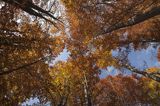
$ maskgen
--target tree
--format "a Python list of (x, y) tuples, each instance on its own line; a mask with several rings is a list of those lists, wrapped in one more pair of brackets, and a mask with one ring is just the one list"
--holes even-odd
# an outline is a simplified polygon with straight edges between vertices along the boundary
[(95, 104), (98, 106), (110, 106), (110, 105), (114, 106), (119, 105), (119, 106), (134, 105), (158, 105), (160, 104), (159, 99), (160, 84), (155, 81), (151, 80), (147, 78), (141, 77), (143, 78), (139, 78), (136, 76), (128, 76), (118, 75), (116, 76), (109, 76), (104, 79), (103, 79), (96, 85), (97, 89), (96, 102)]
[(99, 72), (98, 68), (94, 67), (94, 65), (89, 62), (91, 60), (89, 59), (86, 60), (85, 58), (90, 58), (81, 56), (76, 59), (70, 59), (66, 62), (60, 62), (56, 63), (52, 69), (50, 69), (50, 73), (53, 78), (53, 79), (52, 83), (54, 84), (56, 89), (55, 90), (53, 93), (53, 95), (55, 95), (55, 104), (53, 105), (57, 106), (76, 105), (84, 105), (91, 106), (92, 104), (93, 95), (92, 97), (93, 91), (94, 85), (95, 85), (98, 80), (99, 82), (99, 78), (98, 74)]
[[(71, 0), (70, 2), (63, 0), (63, 4), (64, 3), (68, 10), (68, 15), (70, 16), (71, 34), (72, 39), (68, 42), (76, 42), (76, 45), (82, 45), (79, 47), (81, 51), (85, 52), (96, 59), (95, 64), (101, 68), (105, 68), (108, 66), (112, 65), (115, 67), (124, 67), (130, 70), (131, 69), (128, 61), (126, 56), (129, 54), (120, 48), (124, 48), (128, 49), (130, 46), (135, 49), (139, 49), (146, 48), (152, 43), (159, 45), (160, 40), (159, 37), (159, 28), (156, 26), (159, 26), (159, 1), (152, 0), (140, 1), (138, 0), (134, 1), (124, 0), (116, 1), (112, 0), (108, 2), (106, 1), (101, 1), (97, 0), (91, 1), (79, 0), (81, 1), (75, 1)], [(144, 73), (139, 70), (131, 70), (132, 72), (140, 74), (153, 79), (160, 82), (159, 76), (150, 74), (145, 72)], [(121, 52), (125, 52), (126, 55), (116, 57), (116, 60), (112, 55), (112, 51), (117, 49)], [(129, 67), (125, 67), (127, 66), (120, 63), (127, 64)], [(124, 61), (120, 58), (127, 59)], [(130, 66), (134, 69), (136, 67)]]
[[(51, 29), (48, 30), (47, 26), (48, 26), (46, 22), (46, 27), (44, 29), (36, 19), (34, 22), (29, 22), (29, 18), (27, 17), (23, 20), (24, 14), (22, 14), (23, 17), (21, 18), (22, 22), (18, 23), (16, 19), (21, 12), (14, 6), (7, 4), (3, 5), (0, 12), (1, 16), (0, 27), (0, 59), (1, 57), (0, 64), (0, 99), (1, 105), (7, 106), (14, 105), (20, 105), (20, 103), (22, 103), (26, 100), (32, 97), (38, 97), (42, 103), (47, 101), (53, 99), (51, 94), (50, 92), (53, 88), (51, 90), (50, 86), (54, 87), (53, 86), (50, 82), (51, 78), (49, 74), (49, 65), (48, 65), (52, 59), (53, 59), (60, 54), (59, 53), (63, 51), (64, 47), (64, 42), (65, 38), (62, 34), (62, 36), (52, 36), (52, 34), (56, 32), (50, 30), (56, 30), (56, 28), (52, 25), (50, 25)], [(44, 100), (47, 98), (49, 100)]]
[(33, 15), (41, 18), (52, 23), (53, 23), (53, 22), (46, 18), (43, 14), (44, 14), (57, 21), (59, 20), (51, 14), (50, 11), (47, 11), (40, 7), (34, 4), (32, 0), (1, 0), (3, 1), (10, 4), (15, 6), (15, 7), (19, 8), (28, 13), (31, 15)]

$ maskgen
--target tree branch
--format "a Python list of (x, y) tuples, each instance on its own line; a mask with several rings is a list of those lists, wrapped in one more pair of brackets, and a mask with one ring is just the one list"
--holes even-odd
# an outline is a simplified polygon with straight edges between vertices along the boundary
[(18, 7), (24, 11), (30, 14), (31, 15), (33, 15), (43, 19), (53, 24), (54, 25), (56, 24), (45, 17), (44, 16), (43, 14), (45, 14), (51, 18), (62, 23), (64, 23), (58, 19), (51, 14), (47, 11), (40, 7), (36, 5), (29, 0), (24, 1), (24, 4), (23, 1), (15, 0), (1, 0), (7, 3)]
[(1, 69), (0, 73), (0, 77), (2, 75), (6, 75), (12, 73), (16, 71), (27, 67), (37, 63), (43, 60), (45, 57), (41, 58), (40, 58), (30, 63), (25, 64), (16, 68), (10, 69), (6, 71), (2, 71)]
[(157, 75), (159, 74), (152, 74), (145, 71), (143, 71), (139, 70), (132, 66), (126, 63), (124, 63), (121, 61), (117, 59), (115, 60), (118, 61), (119, 65), (131, 71), (131, 72), (136, 73), (149, 78), (158, 82), (160, 82), (160, 76)]
[(121, 22), (114, 25), (110, 27), (105, 31), (98, 34), (97, 35), (97, 36), (102, 35), (109, 33), (110, 33), (119, 29), (135, 25), (145, 21), (156, 16), (160, 15), (160, 5), (159, 7), (155, 7), (151, 9), (145, 13), (136, 15), (136, 16), (130, 19), (126, 22)]

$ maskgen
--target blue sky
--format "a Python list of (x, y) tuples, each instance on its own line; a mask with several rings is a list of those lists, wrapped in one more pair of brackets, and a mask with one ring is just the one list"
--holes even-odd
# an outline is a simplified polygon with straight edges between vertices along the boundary
[(50, 66), (53, 66), (56, 62), (61, 61), (66, 61), (68, 58), (70, 54), (70, 52), (68, 52), (66, 48), (51, 62), (53, 63), (50, 63)]
[[(160, 67), (160, 63), (157, 58), (157, 51), (159, 47), (154, 48), (152, 45), (147, 48), (148, 49), (134, 50), (133, 47), (128, 55), (128, 59), (131, 65), (135, 67), (140, 70), (144, 70), (150, 67)], [(102, 72), (100, 76), (100, 78), (104, 78), (108, 75), (117, 75), (119, 72), (112, 66), (108, 66), (110, 67), (106, 67), (108, 68), (106, 69), (101, 70)], [(112, 55), (115, 56), (118, 54), (118, 51), (114, 50), (113, 52), (112, 50)], [(130, 71), (126, 69), (125, 72), (125, 74), (130, 74)]]
[(22, 104), (22, 106), (31, 105), (35, 104), (33, 103), (38, 103), (39, 101), (39, 99), (37, 98), (31, 98), (29, 99), (25, 102)]
[(138, 50), (136, 51), (132, 50), (128, 56), (128, 58), (130, 61), (131, 65), (137, 68), (142, 70), (147, 68), (150, 67), (160, 67), (160, 62), (158, 62), (157, 57), (157, 53), (158, 47), (156, 48), (152, 47), (154, 46), (150, 46), (146, 49)]

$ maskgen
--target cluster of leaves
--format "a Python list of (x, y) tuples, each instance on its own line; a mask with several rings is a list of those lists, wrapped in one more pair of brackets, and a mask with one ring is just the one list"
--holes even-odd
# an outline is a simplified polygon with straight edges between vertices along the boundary
[(104, 79), (101, 80), (96, 86), (97, 91), (96, 102), (95, 104), (97, 105), (104, 106), (117, 106), (117, 105), (122, 106), (135, 105), (133, 106), (140, 105), (153, 105), (157, 106), (160, 104), (159, 100), (160, 94), (160, 85), (158, 82), (151, 80), (147, 78), (142, 77), (140, 78), (134, 75), (130, 76), (116, 75), (118, 76), (109, 76)]

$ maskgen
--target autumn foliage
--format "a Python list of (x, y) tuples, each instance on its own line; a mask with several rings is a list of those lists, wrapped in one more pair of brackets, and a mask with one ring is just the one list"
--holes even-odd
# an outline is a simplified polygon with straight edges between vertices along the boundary
[[(0, 105), (5, 106), (17, 106), (21, 105), (31, 98), (38, 98), (40, 105), (45, 105), (48, 103), (52, 106), (136, 106), (143, 105), (160, 106), (160, 69), (159, 65), (160, 57), (160, 50), (159, 46), (160, 40), (160, 0), (57, 0), (2, 0), (0, 3)], [(143, 68), (135, 67), (129, 58), (131, 52), (135, 52), (145, 50), (148, 52), (148, 48), (153, 48), (155, 55), (153, 55), (155, 66), (151, 66), (150, 64), (140, 63)], [(66, 50), (68, 52), (67, 59), (63, 61), (56, 61)], [(104, 71), (111, 74), (102, 79), (101, 77)], [(113, 70), (109, 71), (109, 67), (113, 67)], [(116, 70), (116, 75), (111, 71)], [(153, 61), (151, 59), (146, 61)]]
[(159, 99), (160, 84), (156, 82), (149, 79), (143, 78), (139, 78), (136, 76), (128, 76), (118, 75), (116, 76), (109, 76), (104, 79), (101, 80), (96, 86), (98, 90), (97, 91), (96, 104), (99, 106), (118, 106), (116, 105), (121, 106), (133, 105), (135, 106), (139, 104), (142, 105), (147, 105), (147, 104), (159, 106)]

